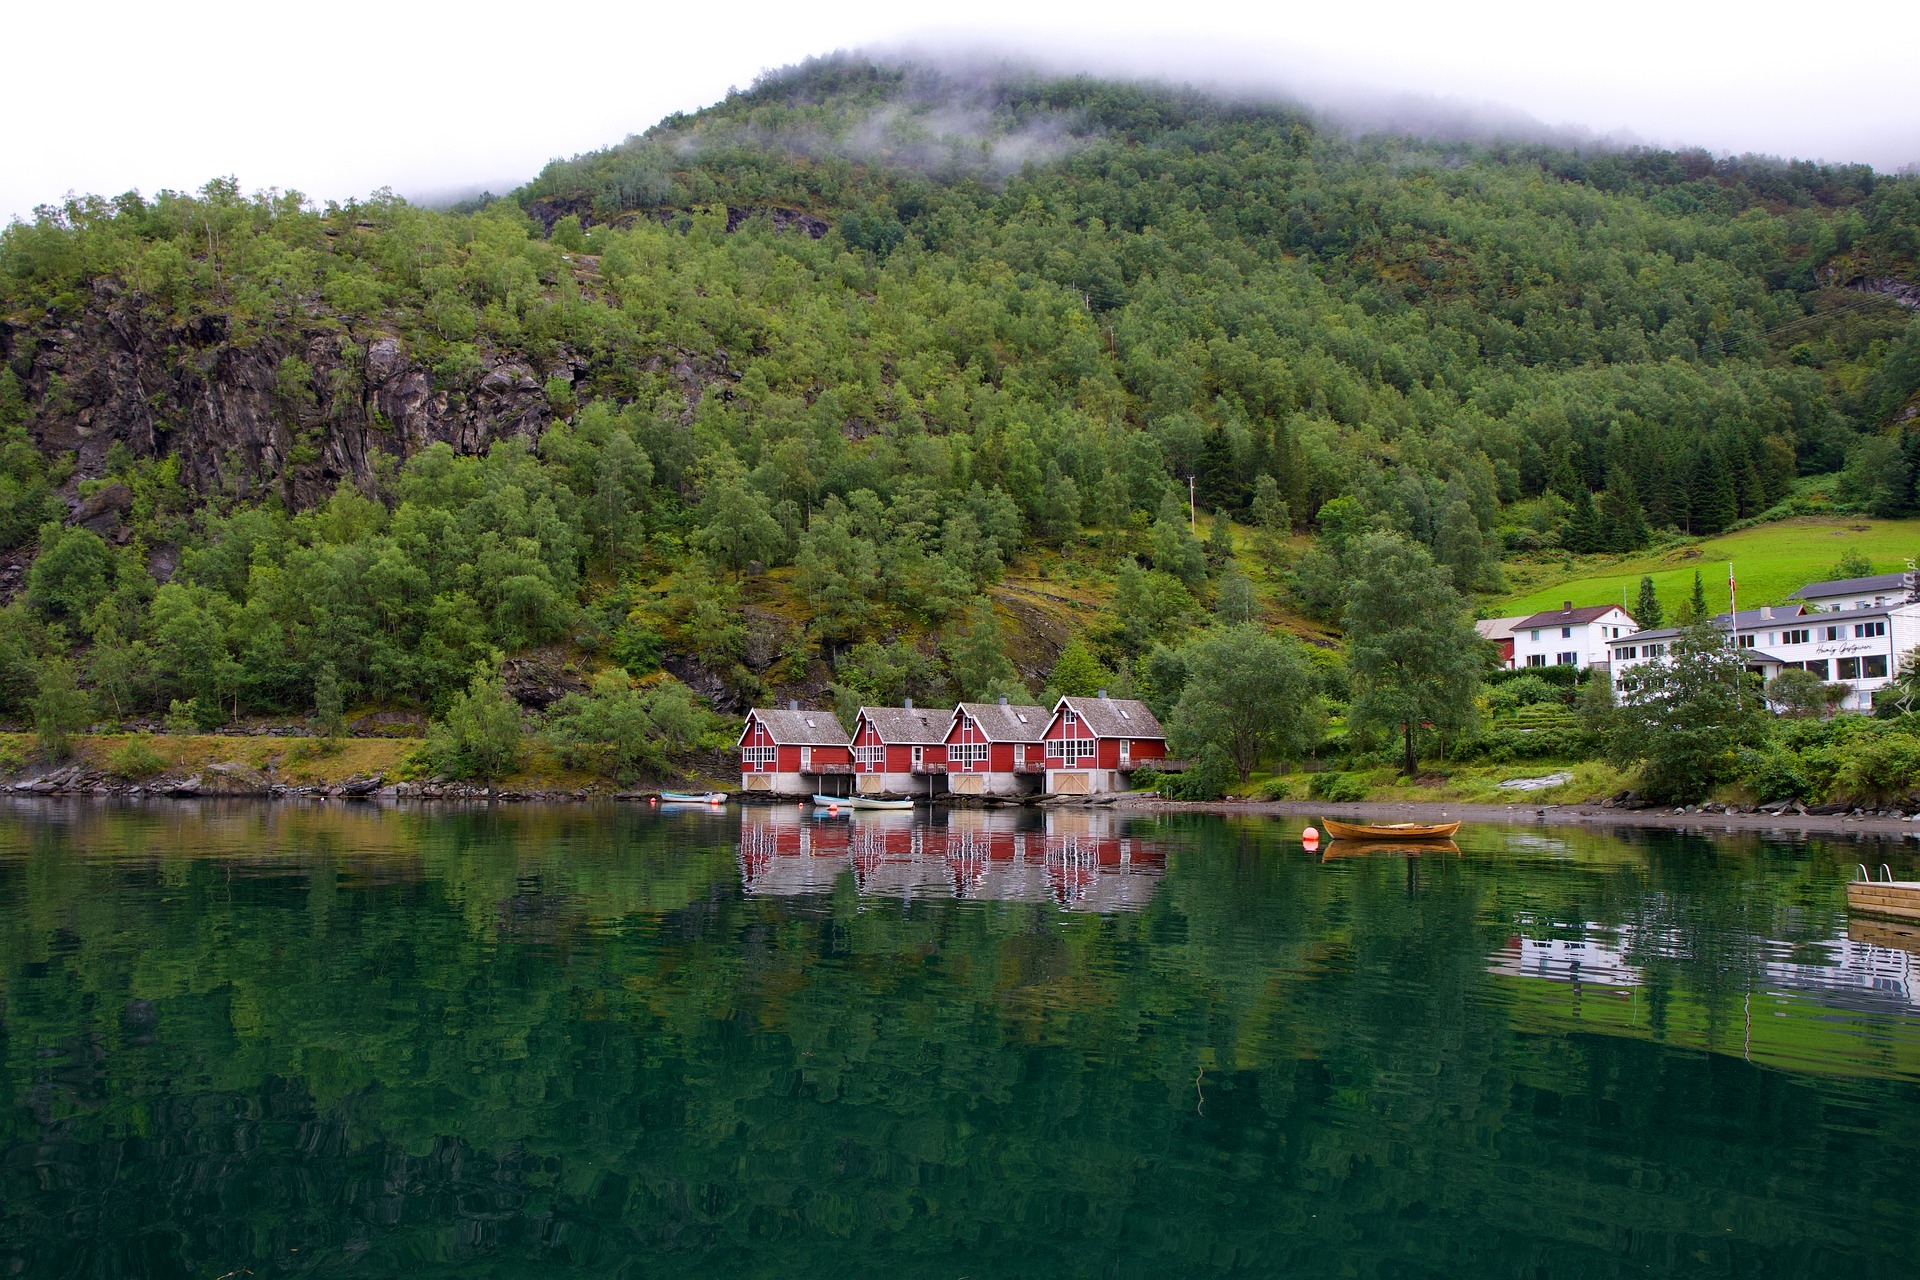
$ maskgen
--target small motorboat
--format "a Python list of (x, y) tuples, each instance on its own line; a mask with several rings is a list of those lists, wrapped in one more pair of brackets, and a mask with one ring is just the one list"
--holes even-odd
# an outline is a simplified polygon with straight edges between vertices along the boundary
[(1335, 821), (1323, 817), (1320, 822), (1328, 837), (1333, 839), (1402, 841), (1407, 840), (1433, 841), (1450, 840), (1459, 829), (1461, 822), (1434, 824), (1401, 823), (1393, 824), (1358, 824)]
[(883, 799), (860, 796), (834, 796), (817, 794), (812, 797), (816, 807), (855, 810), (911, 810), (914, 806), (912, 799)]
[(724, 804), (729, 797), (723, 792), (688, 793), (669, 791), (659, 793), (662, 803), (693, 804)]

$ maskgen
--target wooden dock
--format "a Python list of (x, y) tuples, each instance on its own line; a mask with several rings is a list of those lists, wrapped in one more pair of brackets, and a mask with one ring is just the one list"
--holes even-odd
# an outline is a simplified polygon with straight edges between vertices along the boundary
[(1857, 880), (1847, 884), (1847, 903), (1851, 911), (1892, 919), (1920, 922), (1920, 881), (1879, 881)]

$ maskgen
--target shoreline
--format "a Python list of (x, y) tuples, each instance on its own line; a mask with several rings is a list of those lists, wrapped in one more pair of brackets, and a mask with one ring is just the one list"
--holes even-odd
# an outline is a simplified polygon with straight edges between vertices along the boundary
[[(1480, 825), (1652, 829), (1713, 834), (1762, 833), (1920, 839), (1920, 813), (1908, 819), (1873, 815), (1734, 812), (1712, 810), (1624, 809), (1593, 803), (1546, 805), (1397, 801), (1330, 803), (1291, 801), (1171, 801), (1152, 796), (1121, 796), (1105, 800), (1032, 803), (991, 808), (1099, 810), (1142, 816), (1192, 814), (1301, 820), (1309, 823), (1329, 817), (1362, 821), (1457, 821)], [(458, 784), (385, 783), (377, 776), (327, 785), (251, 787), (236, 779), (160, 781), (153, 785), (104, 784), (85, 779), (0, 781), (0, 795), (11, 800), (82, 800), (126, 803), (218, 800), (273, 804), (295, 801), (349, 801), (388, 807), (403, 805), (636, 805), (658, 808), (659, 791), (594, 787), (554, 790)], [(725, 805), (784, 807), (794, 801), (729, 793)]]
[(1477, 824), (1570, 826), (1655, 829), (1724, 834), (1747, 832), (1788, 832), (1802, 834), (1843, 834), (1920, 839), (1920, 820), (1866, 815), (1744, 812), (1732, 813), (1702, 809), (1676, 813), (1671, 808), (1621, 809), (1590, 803), (1546, 805), (1393, 801), (1348, 803), (1232, 801), (1186, 802), (1144, 798), (1116, 801), (1109, 807), (1122, 811), (1303, 818), (1310, 821), (1328, 817), (1359, 820), (1417, 821), (1454, 820)]

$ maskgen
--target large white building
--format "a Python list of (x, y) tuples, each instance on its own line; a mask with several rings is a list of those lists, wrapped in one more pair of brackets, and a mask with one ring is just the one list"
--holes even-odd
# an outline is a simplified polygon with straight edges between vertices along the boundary
[[(1734, 642), (1750, 669), (1770, 680), (1789, 668), (1810, 670), (1826, 682), (1849, 685), (1841, 710), (1871, 711), (1874, 691), (1887, 686), (1898, 673), (1902, 657), (1920, 645), (1920, 606), (1912, 575), (1894, 574), (1809, 584), (1792, 594), (1792, 604), (1717, 615), (1712, 621), (1716, 628), (1734, 633)], [(1611, 646), (1615, 672), (1651, 661), (1665, 660), (1680, 630), (1641, 631)]]
[(1511, 630), (1513, 645), (1511, 666), (1519, 668), (1565, 665), (1581, 668), (1608, 666), (1612, 643), (1639, 630), (1634, 619), (1617, 605), (1575, 607), (1568, 600), (1561, 610), (1537, 613), (1516, 621)]

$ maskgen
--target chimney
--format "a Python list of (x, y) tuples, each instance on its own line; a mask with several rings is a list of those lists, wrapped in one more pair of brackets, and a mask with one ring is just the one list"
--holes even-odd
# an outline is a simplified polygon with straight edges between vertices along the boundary
[(1563, 613), (1571, 613), (1573, 609), (1573, 603), (1570, 599), (1563, 602)]
[(1102, 699), (1107, 699), (1109, 695), (1107, 689), (1103, 687), (1098, 690), (1097, 696)]
[(1769, 621), (1773, 619), (1773, 611), (1771, 606), (1762, 606), (1760, 612), (1762, 619)]
[(1009, 697), (1005, 695), (1001, 695), (998, 699), (998, 705), (1005, 706), (1009, 705)]
[(913, 709), (913, 701), (911, 697), (903, 698), (903, 705), (905, 709), (909, 710)]
[(799, 711), (799, 705), (797, 699), (791, 699), (789, 702), (789, 711)]

